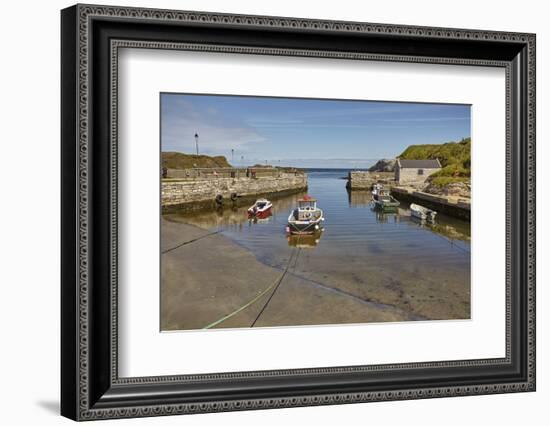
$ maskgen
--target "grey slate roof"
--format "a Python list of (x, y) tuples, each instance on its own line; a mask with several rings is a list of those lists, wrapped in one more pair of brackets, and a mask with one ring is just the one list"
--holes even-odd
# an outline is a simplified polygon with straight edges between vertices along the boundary
[(441, 168), (441, 164), (440, 164), (439, 160), (435, 159), (431, 160), (432, 159), (420, 160), (411, 160), (399, 159), (398, 162), (401, 168), (416, 168), (414, 169), (423, 168), (427, 169), (432, 168)]

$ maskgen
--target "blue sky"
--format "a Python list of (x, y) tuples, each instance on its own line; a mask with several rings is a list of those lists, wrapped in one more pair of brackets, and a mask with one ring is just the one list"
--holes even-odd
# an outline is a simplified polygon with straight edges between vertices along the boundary
[(199, 134), (199, 153), (209, 155), (224, 155), (231, 162), (231, 149), (235, 150), (233, 165), (242, 166), (268, 162), (273, 165), (304, 167), (367, 167), (380, 158), (393, 158), (398, 155), (408, 146), (414, 144), (431, 144), (459, 140), (470, 135), (470, 105), (461, 105), (303, 99), (177, 94), (162, 93), (161, 98), (161, 151), (175, 151), (195, 154), (195, 133)]

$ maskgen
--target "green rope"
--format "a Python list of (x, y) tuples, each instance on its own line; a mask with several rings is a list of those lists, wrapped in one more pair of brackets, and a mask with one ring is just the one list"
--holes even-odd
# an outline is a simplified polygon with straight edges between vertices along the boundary
[[(276, 279), (273, 283), (251, 300), (244, 305), (227, 315), (207, 325), (202, 329), (209, 329), (215, 327), (223, 322), (239, 313), (253, 304), (266, 294), (272, 289), (277, 286), (281, 283), (289, 268), (292, 262), (292, 257), (296, 251), (292, 251), (287, 264), (281, 276)], [(260, 315), (264, 310), (267, 304), (261, 309)], [(255, 323), (259, 317), (259, 314), (254, 322)]]
[(202, 328), (205, 329), (209, 329), (214, 327), (234, 316), (245, 309), (250, 306), (258, 300), (276, 285), (282, 277), (279, 277), (276, 281), (263, 291), (254, 298), (247, 303), (231, 313)]
[(165, 254), (169, 252), (177, 249), (183, 246), (197, 241), (212, 235), (214, 235), (222, 232), (222, 230), (217, 230), (217, 231), (206, 234), (190, 240), (186, 241), (183, 242), (175, 246), (165, 250), (161, 252), (161, 254)]

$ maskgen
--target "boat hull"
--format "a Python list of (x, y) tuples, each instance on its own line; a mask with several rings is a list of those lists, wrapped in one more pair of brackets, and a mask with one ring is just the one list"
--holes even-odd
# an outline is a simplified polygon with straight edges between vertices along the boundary
[(411, 216), (417, 219), (424, 221), (434, 222), (437, 214), (437, 212), (417, 205), (413, 203), (410, 207), (411, 212)]
[(262, 219), (270, 217), (272, 214), (272, 206), (268, 208), (260, 211), (260, 210), (255, 211), (255, 212), (251, 210), (248, 210), (247, 215), (248, 213), (248, 218), (255, 218)]
[(311, 221), (307, 222), (303, 221), (297, 222), (288, 222), (287, 231), (290, 234), (298, 235), (299, 234), (313, 234), (320, 231), (321, 227), (321, 219), (316, 221)]
[(381, 210), (395, 210), (400, 206), (400, 202), (393, 197), (388, 189), (383, 189), (380, 185), (376, 185), (372, 193), (372, 200), (377, 208)]
[(380, 209), (385, 210), (396, 210), (400, 205), (401, 204), (397, 201), (388, 201), (374, 200), (375, 206)]
[(427, 215), (419, 212), (417, 212), (413, 210), (412, 212), (411, 210), (411, 216), (416, 218), (418, 219), (425, 220), (427, 217)]

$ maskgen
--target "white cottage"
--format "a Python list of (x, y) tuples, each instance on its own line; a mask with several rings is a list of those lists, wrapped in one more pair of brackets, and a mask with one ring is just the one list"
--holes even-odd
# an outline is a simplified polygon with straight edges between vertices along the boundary
[(425, 183), (427, 177), (441, 169), (441, 164), (438, 159), (416, 160), (397, 159), (395, 169), (395, 179), (398, 184), (409, 184), (413, 185)]

